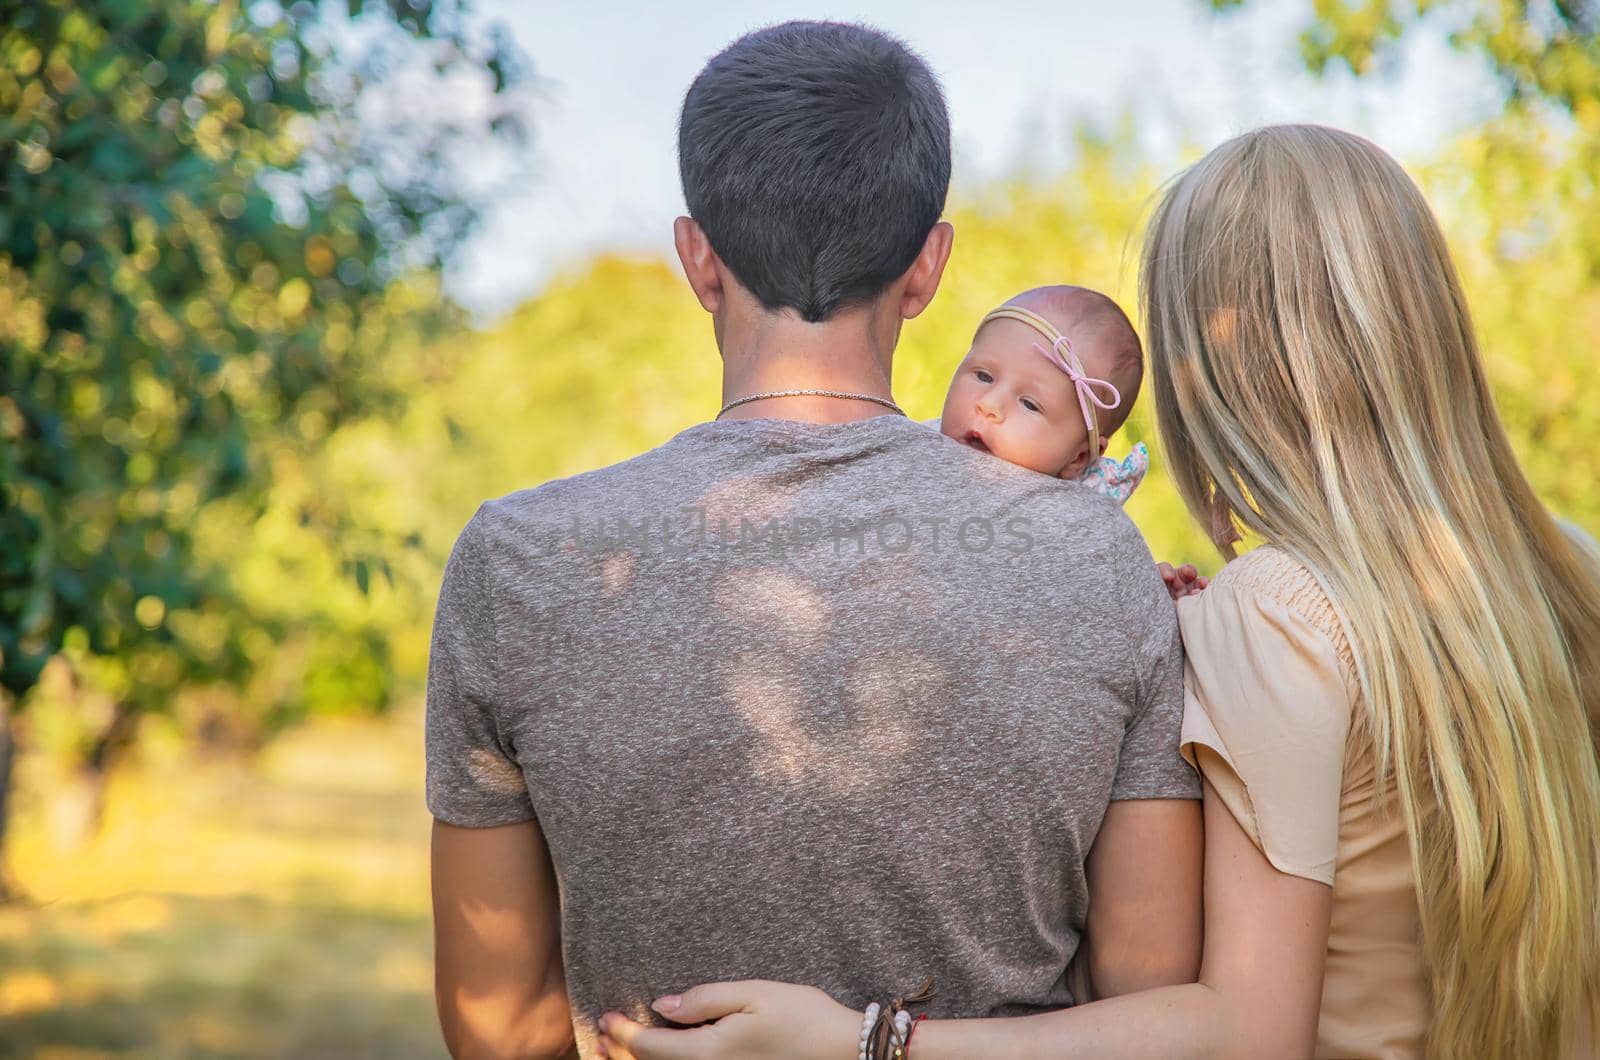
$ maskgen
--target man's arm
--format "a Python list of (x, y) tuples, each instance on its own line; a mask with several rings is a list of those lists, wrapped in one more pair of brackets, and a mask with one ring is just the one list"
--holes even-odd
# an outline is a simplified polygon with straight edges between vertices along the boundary
[(1108, 807), (1084, 865), (1088, 889), (1087, 966), (1094, 998), (1106, 998), (1153, 987), (1195, 982), (1199, 972), (1203, 931), (1201, 893), (1204, 838), (1198, 774), (1179, 752), (1184, 705), (1184, 657), (1176, 609), (1143, 540), (1130, 525), (1122, 548), (1115, 553), (1117, 573), (1128, 594), (1127, 625), (1135, 690), (1134, 709), (1122, 741)]
[(536, 821), (486, 828), (463, 828), (435, 820), (432, 832), (432, 883), (434, 922), (436, 1004), (447, 1050), (457, 1060), (558, 1060), (576, 1055), (561, 955), (558, 890), (546, 844)]
[(1204, 838), (1200, 802), (1187, 799), (1139, 799), (1111, 802), (1085, 865), (1089, 895), (1087, 937), (1088, 965), (1095, 998), (1106, 998), (1160, 986), (1195, 982), (1199, 975), (1203, 943), (1202, 870)]

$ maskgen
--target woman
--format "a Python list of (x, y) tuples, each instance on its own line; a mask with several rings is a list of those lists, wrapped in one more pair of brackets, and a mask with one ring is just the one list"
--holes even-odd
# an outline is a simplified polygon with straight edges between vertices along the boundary
[[(1267, 544), (1228, 565), (1202, 594), (1179, 602), (1189, 666), (1184, 748), (1205, 777), (1207, 943), (1200, 981), (1013, 1020), (928, 1021), (913, 1033), (914, 1060), (954, 1057), (1565, 1057), (1587, 1055), (1600, 991), (1600, 777), (1594, 740), (1600, 715), (1600, 570), (1540, 505), (1518, 465), (1493, 406), (1465, 303), (1441, 233), (1418, 190), (1391, 158), (1361, 138), (1316, 126), (1261, 128), (1216, 148), (1169, 189), (1148, 233), (1142, 281), (1160, 431), (1179, 491), (1230, 560), (1239, 525)], [(605, 1022), (615, 1056), (853, 1056), (862, 1016), (806, 988), (749, 982), (703, 987), (656, 1007), (677, 1022), (720, 1021), (696, 1030), (644, 1030), (612, 1014)]]

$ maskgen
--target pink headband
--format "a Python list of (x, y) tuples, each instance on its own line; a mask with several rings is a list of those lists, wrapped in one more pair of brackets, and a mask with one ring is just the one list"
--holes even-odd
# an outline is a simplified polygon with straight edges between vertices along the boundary
[[(1070, 340), (1043, 317), (1019, 306), (1004, 305), (987, 314), (980, 322), (979, 328), (994, 319), (1010, 319), (1029, 325), (1051, 342), (1049, 348), (1036, 343), (1033, 347), (1066, 374), (1073, 384), (1089, 435), (1091, 459), (1100, 456), (1100, 437), (1094, 407), (1110, 411), (1120, 406), (1122, 399), (1119, 389), (1109, 381), (1088, 376), (1074, 352)], [(1096, 388), (1110, 392), (1110, 401), (1103, 400)]]

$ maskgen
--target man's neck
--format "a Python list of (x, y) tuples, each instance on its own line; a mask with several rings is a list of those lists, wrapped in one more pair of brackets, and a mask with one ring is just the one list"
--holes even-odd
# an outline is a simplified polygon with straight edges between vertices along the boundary
[[(723, 404), (759, 393), (813, 388), (892, 400), (890, 382), (893, 348), (899, 332), (899, 320), (887, 321), (867, 308), (842, 312), (825, 322), (810, 325), (791, 313), (762, 313), (720, 323), (718, 338), (723, 352)], [(885, 414), (885, 407), (865, 400), (809, 396), (787, 396), (752, 401), (722, 414), (721, 419), (778, 418), (820, 423), (846, 422)]]

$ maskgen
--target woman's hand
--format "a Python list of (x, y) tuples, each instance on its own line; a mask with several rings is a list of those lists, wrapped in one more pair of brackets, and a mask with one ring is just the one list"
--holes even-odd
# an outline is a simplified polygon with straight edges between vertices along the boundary
[(1210, 583), (1206, 577), (1198, 574), (1196, 568), (1188, 564), (1175, 568), (1170, 563), (1158, 563), (1158, 569), (1174, 602), (1186, 596), (1198, 595)]
[(664, 1018), (680, 1024), (706, 1024), (688, 1028), (647, 1028), (614, 1011), (599, 1020), (601, 1054), (617, 1060), (727, 1060), (757, 1056), (779, 1060), (849, 1060), (857, 1054), (863, 1014), (850, 1010), (815, 988), (765, 981), (707, 983), (678, 995), (658, 999), (650, 1006)]

